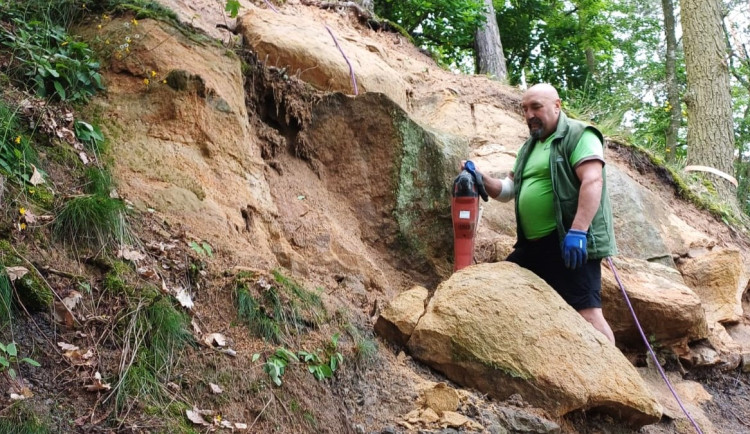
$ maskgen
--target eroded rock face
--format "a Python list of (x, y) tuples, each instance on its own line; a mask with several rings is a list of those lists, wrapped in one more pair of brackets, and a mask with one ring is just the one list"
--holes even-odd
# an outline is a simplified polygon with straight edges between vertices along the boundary
[(618, 415), (635, 426), (658, 422), (662, 408), (649, 392), (635, 369), (622, 354), (565, 302), (553, 289), (531, 272), (511, 263), (501, 262), (472, 266), (458, 272), (438, 287), (424, 315), (414, 330), (408, 346), (414, 358), (428, 364), (460, 384), (473, 387), (498, 399), (505, 399), (514, 393), (520, 393), (527, 402), (559, 415), (578, 409), (602, 408)]
[(686, 283), (701, 299), (709, 321), (728, 322), (736, 322), (742, 317), (741, 294), (745, 287), (746, 281), (741, 282), (742, 268), (742, 261), (739, 249), (722, 249), (716, 248), (705, 254), (694, 258), (688, 258), (681, 260), (678, 266)]
[(252, 8), (238, 20), (238, 32), (243, 35), (246, 44), (254, 49), (261, 60), (267, 59), (268, 65), (287, 69), (287, 75), (296, 75), (303, 80), (322, 90), (355, 94), (348, 62), (336, 46), (339, 45), (352, 65), (358, 92), (383, 92), (405, 109), (407, 105), (407, 85), (398, 73), (379, 57), (378, 44), (359, 34), (331, 34), (324, 24), (312, 20), (305, 16), (296, 16), (277, 14), (268, 10)]
[(429, 294), (426, 288), (419, 286), (414, 287), (397, 295), (388, 305), (383, 311), (376, 321), (374, 328), (376, 333), (385, 339), (400, 346), (405, 345), (409, 339), (419, 319), (424, 312), (425, 304)]
[[(699, 297), (685, 285), (679, 272), (673, 268), (642, 260), (617, 256), (613, 262), (646, 336), (661, 344), (673, 344), (683, 340), (693, 341), (708, 337), (707, 323)], [(602, 301), (604, 314), (614, 333), (617, 341), (626, 345), (642, 346), (642, 340), (618, 285), (607, 263), (602, 261)]]

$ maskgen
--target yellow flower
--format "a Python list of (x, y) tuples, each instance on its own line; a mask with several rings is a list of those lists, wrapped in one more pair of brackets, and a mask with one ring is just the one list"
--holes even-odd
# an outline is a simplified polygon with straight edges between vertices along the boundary
[(131, 21), (131, 23), (135, 26), (139, 25), (138, 24), (138, 22), (134, 17)]
[(146, 77), (143, 81), (144, 85), (148, 86), (150, 84), (150, 80), (147, 78)]
[(21, 137), (20, 135), (16, 137), (15, 142), (16, 144), (20, 144), (21, 142)]
[(108, 44), (106, 45), (110, 44), (110, 40), (108, 39), (106, 39), (105, 42), (105, 44)]
[(98, 25), (97, 26), (98, 29), (102, 29), (102, 25), (100, 24)]
[(163, 82), (161, 83), (166, 84), (167, 82), (167, 80), (165, 79), (161, 81)]
[(19, 213), (22, 215), (25, 215), (26, 213), (26, 209), (22, 207), (19, 209)]
[(155, 77), (157, 75), (156, 71), (153, 71), (152, 69), (151, 73), (151, 77)]
[(129, 47), (126, 47), (125, 52), (127, 53), (131, 52), (130, 51)]
[(670, 148), (666, 148), (665, 152), (670, 153), (671, 151), (671, 149)]
[(35, 190), (33, 189), (29, 189), (28, 192), (33, 195), (35, 192)]
[(68, 45), (68, 41), (65, 41), (63, 42), (59, 45), (64, 46)]
[(106, 14), (103, 14), (102, 17), (102, 19), (107, 20), (111, 19), (110, 18), (110, 16)]
[(20, 230), (25, 230), (27, 226), (26, 223), (20, 223), (19, 226)]

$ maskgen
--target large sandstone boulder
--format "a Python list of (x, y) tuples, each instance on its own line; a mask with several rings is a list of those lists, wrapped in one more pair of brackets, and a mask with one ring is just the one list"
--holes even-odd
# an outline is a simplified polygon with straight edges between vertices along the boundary
[(635, 369), (622, 354), (576, 312), (566, 304), (558, 294), (536, 275), (512, 263), (500, 262), (472, 266), (458, 272), (438, 287), (424, 315), (414, 330), (408, 344), (413, 357), (435, 368), (457, 383), (475, 388), (498, 399), (506, 399), (514, 393), (520, 393), (525, 401), (559, 415), (578, 409), (602, 408), (637, 426), (657, 422), (661, 415), (661, 407), (649, 392)]
[(677, 263), (687, 285), (692, 288), (700, 298), (709, 321), (730, 322), (738, 322), (742, 315), (741, 295), (748, 280), (741, 280), (742, 270), (742, 260), (739, 249), (734, 248), (715, 248), (709, 252), (696, 258), (686, 258)]
[(428, 290), (421, 286), (414, 286), (414, 287), (397, 295), (382, 312), (378, 318), (374, 326), (375, 332), (385, 339), (400, 346), (405, 345), (409, 339), (419, 319), (424, 312), (425, 304), (429, 294)]
[(351, 78), (349, 65), (336, 44), (338, 44), (352, 65), (358, 92), (378, 92), (386, 94), (403, 108), (407, 108), (407, 85), (398, 72), (389, 66), (382, 58), (378, 43), (350, 30), (347, 34), (331, 34), (324, 23), (315, 21), (305, 16), (278, 14), (266, 9), (252, 8), (238, 20), (237, 31), (243, 35), (245, 44), (253, 48), (261, 60), (268, 62), (268, 66), (287, 68), (287, 74), (294, 75), (322, 90), (355, 94)]
[[(686, 340), (690, 342), (708, 337), (707, 324), (701, 301), (693, 291), (685, 285), (679, 272), (673, 268), (642, 260), (618, 256), (612, 259), (619, 277), (624, 286), (637, 317), (647, 337), (661, 344), (670, 345)], [(626, 345), (642, 346), (642, 339), (614, 276), (605, 260), (602, 264), (602, 301), (604, 314), (612, 329), (618, 342)]]

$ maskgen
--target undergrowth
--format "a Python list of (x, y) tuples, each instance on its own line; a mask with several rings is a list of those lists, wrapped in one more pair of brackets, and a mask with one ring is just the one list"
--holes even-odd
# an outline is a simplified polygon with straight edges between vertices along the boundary
[(257, 337), (273, 343), (282, 343), (290, 337), (300, 335), (304, 330), (317, 328), (325, 319), (326, 315), (319, 294), (305, 289), (295, 282), (277, 270), (273, 272), (274, 281), (270, 282), (263, 278), (256, 279), (241, 275), (236, 278), (234, 290), (239, 319), (247, 326), (252, 334)]

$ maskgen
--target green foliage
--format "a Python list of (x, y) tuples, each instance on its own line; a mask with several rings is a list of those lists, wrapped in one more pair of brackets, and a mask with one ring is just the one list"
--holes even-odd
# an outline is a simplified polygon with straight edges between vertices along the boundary
[(4, 264), (0, 261), (0, 328), (9, 325), (12, 319), (12, 286), (9, 278), (6, 273)]
[(74, 129), (77, 139), (89, 150), (93, 152), (97, 155), (101, 154), (103, 150), (102, 148), (105, 140), (103, 133), (99, 127), (77, 119), (74, 124)]
[(175, 24), (179, 24), (179, 19), (176, 13), (158, 2), (151, 0), (96, 0), (89, 7), (92, 12), (102, 12), (114, 14), (117, 13), (133, 13), (137, 19), (145, 19), (147, 18), (165, 21)]
[(141, 299), (139, 304), (122, 319), (128, 319), (124, 340), (128, 341), (128, 347), (135, 352), (133, 361), (120, 374), (119, 384), (115, 391), (118, 411), (138, 401), (145, 405), (152, 405), (167, 411), (167, 404), (173, 400), (163, 387), (170, 379), (170, 374), (176, 365), (178, 356), (184, 348), (195, 343), (188, 327), (189, 321), (186, 315), (176, 309), (168, 297), (157, 297), (144, 307), (145, 299)]
[(4, 374), (15, 380), (17, 377), (17, 371), (12, 366), (12, 365), (16, 366), (22, 362), (34, 367), (39, 367), (41, 366), (37, 361), (26, 357), (18, 359), (18, 349), (15, 342), (12, 342), (7, 345), (0, 343), (0, 373)]
[(225, 6), (225, 11), (229, 13), (231, 18), (235, 18), (239, 15), (239, 10), (241, 6), (238, 0), (227, 0)]
[(5, 408), (0, 419), (0, 433), (7, 434), (46, 434), (52, 432), (45, 418), (36, 413), (26, 401), (15, 401)]
[[(0, 20), (8, 25), (0, 27), (0, 45), (10, 56), (8, 71), (10, 77), (17, 86), (22, 87), (31, 86), (39, 97), (55, 97), (64, 101), (83, 102), (103, 88), (102, 78), (98, 71), (100, 66), (88, 44), (75, 39), (67, 33), (66, 29), (52, 20), (50, 8), (39, 10), (29, 7), (24, 7), (17, 2), (0, 3)], [(40, 3), (32, 1), (31, 7)]]
[(202, 242), (199, 244), (195, 241), (191, 241), (188, 246), (199, 255), (202, 256), (207, 256), (211, 258), (213, 257), (213, 250), (211, 246), (206, 242)]
[(30, 143), (29, 136), (20, 126), (19, 116), (18, 111), (10, 108), (4, 101), (0, 100), (0, 172), (19, 183), (28, 182), (31, 178), (33, 171), (32, 164), (38, 164), (36, 153)]
[[(280, 343), (288, 336), (301, 333), (304, 328), (316, 327), (326, 314), (318, 294), (304, 289), (295, 282), (277, 271), (273, 271), (275, 284), (271, 284), (262, 277), (254, 281), (250, 278), (242, 278), (238, 276), (235, 282), (235, 297), (238, 309), (238, 316), (247, 326), (254, 335), (275, 343)], [(249, 285), (254, 282), (253, 288)]]
[(188, 327), (189, 321), (188, 316), (177, 310), (168, 298), (163, 297), (154, 301), (146, 310), (147, 329), (149, 333), (149, 348), (151, 353), (153, 366), (160, 370), (167, 366), (172, 364), (174, 354), (186, 347), (194, 343), (194, 338)]
[(123, 238), (125, 229), (124, 218), (125, 208), (122, 201), (99, 194), (88, 194), (74, 197), (65, 202), (58, 212), (53, 224), (53, 233), (56, 238), (77, 247), (86, 247), (94, 249), (99, 249)]
[(343, 357), (341, 353), (337, 351), (339, 335), (335, 334), (328, 343), (322, 352), (319, 348), (314, 352), (298, 351), (298, 355), (300, 359), (307, 364), (308, 370), (319, 381), (326, 379), (332, 378), (335, 372), (343, 362)]
[(282, 384), (281, 378), (285, 372), (287, 367), (291, 361), (298, 362), (299, 360), (295, 354), (283, 347), (279, 347), (266, 361), (263, 366), (264, 372), (266, 372), (276, 386), (281, 386)]
[(476, 29), (485, 24), (483, 0), (377, 0), (374, 5), (375, 13), (379, 16), (394, 22), (407, 31), (414, 39), (417, 46), (427, 49), (435, 54), (441, 61), (458, 67), (462, 60), (467, 54), (472, 53)]

